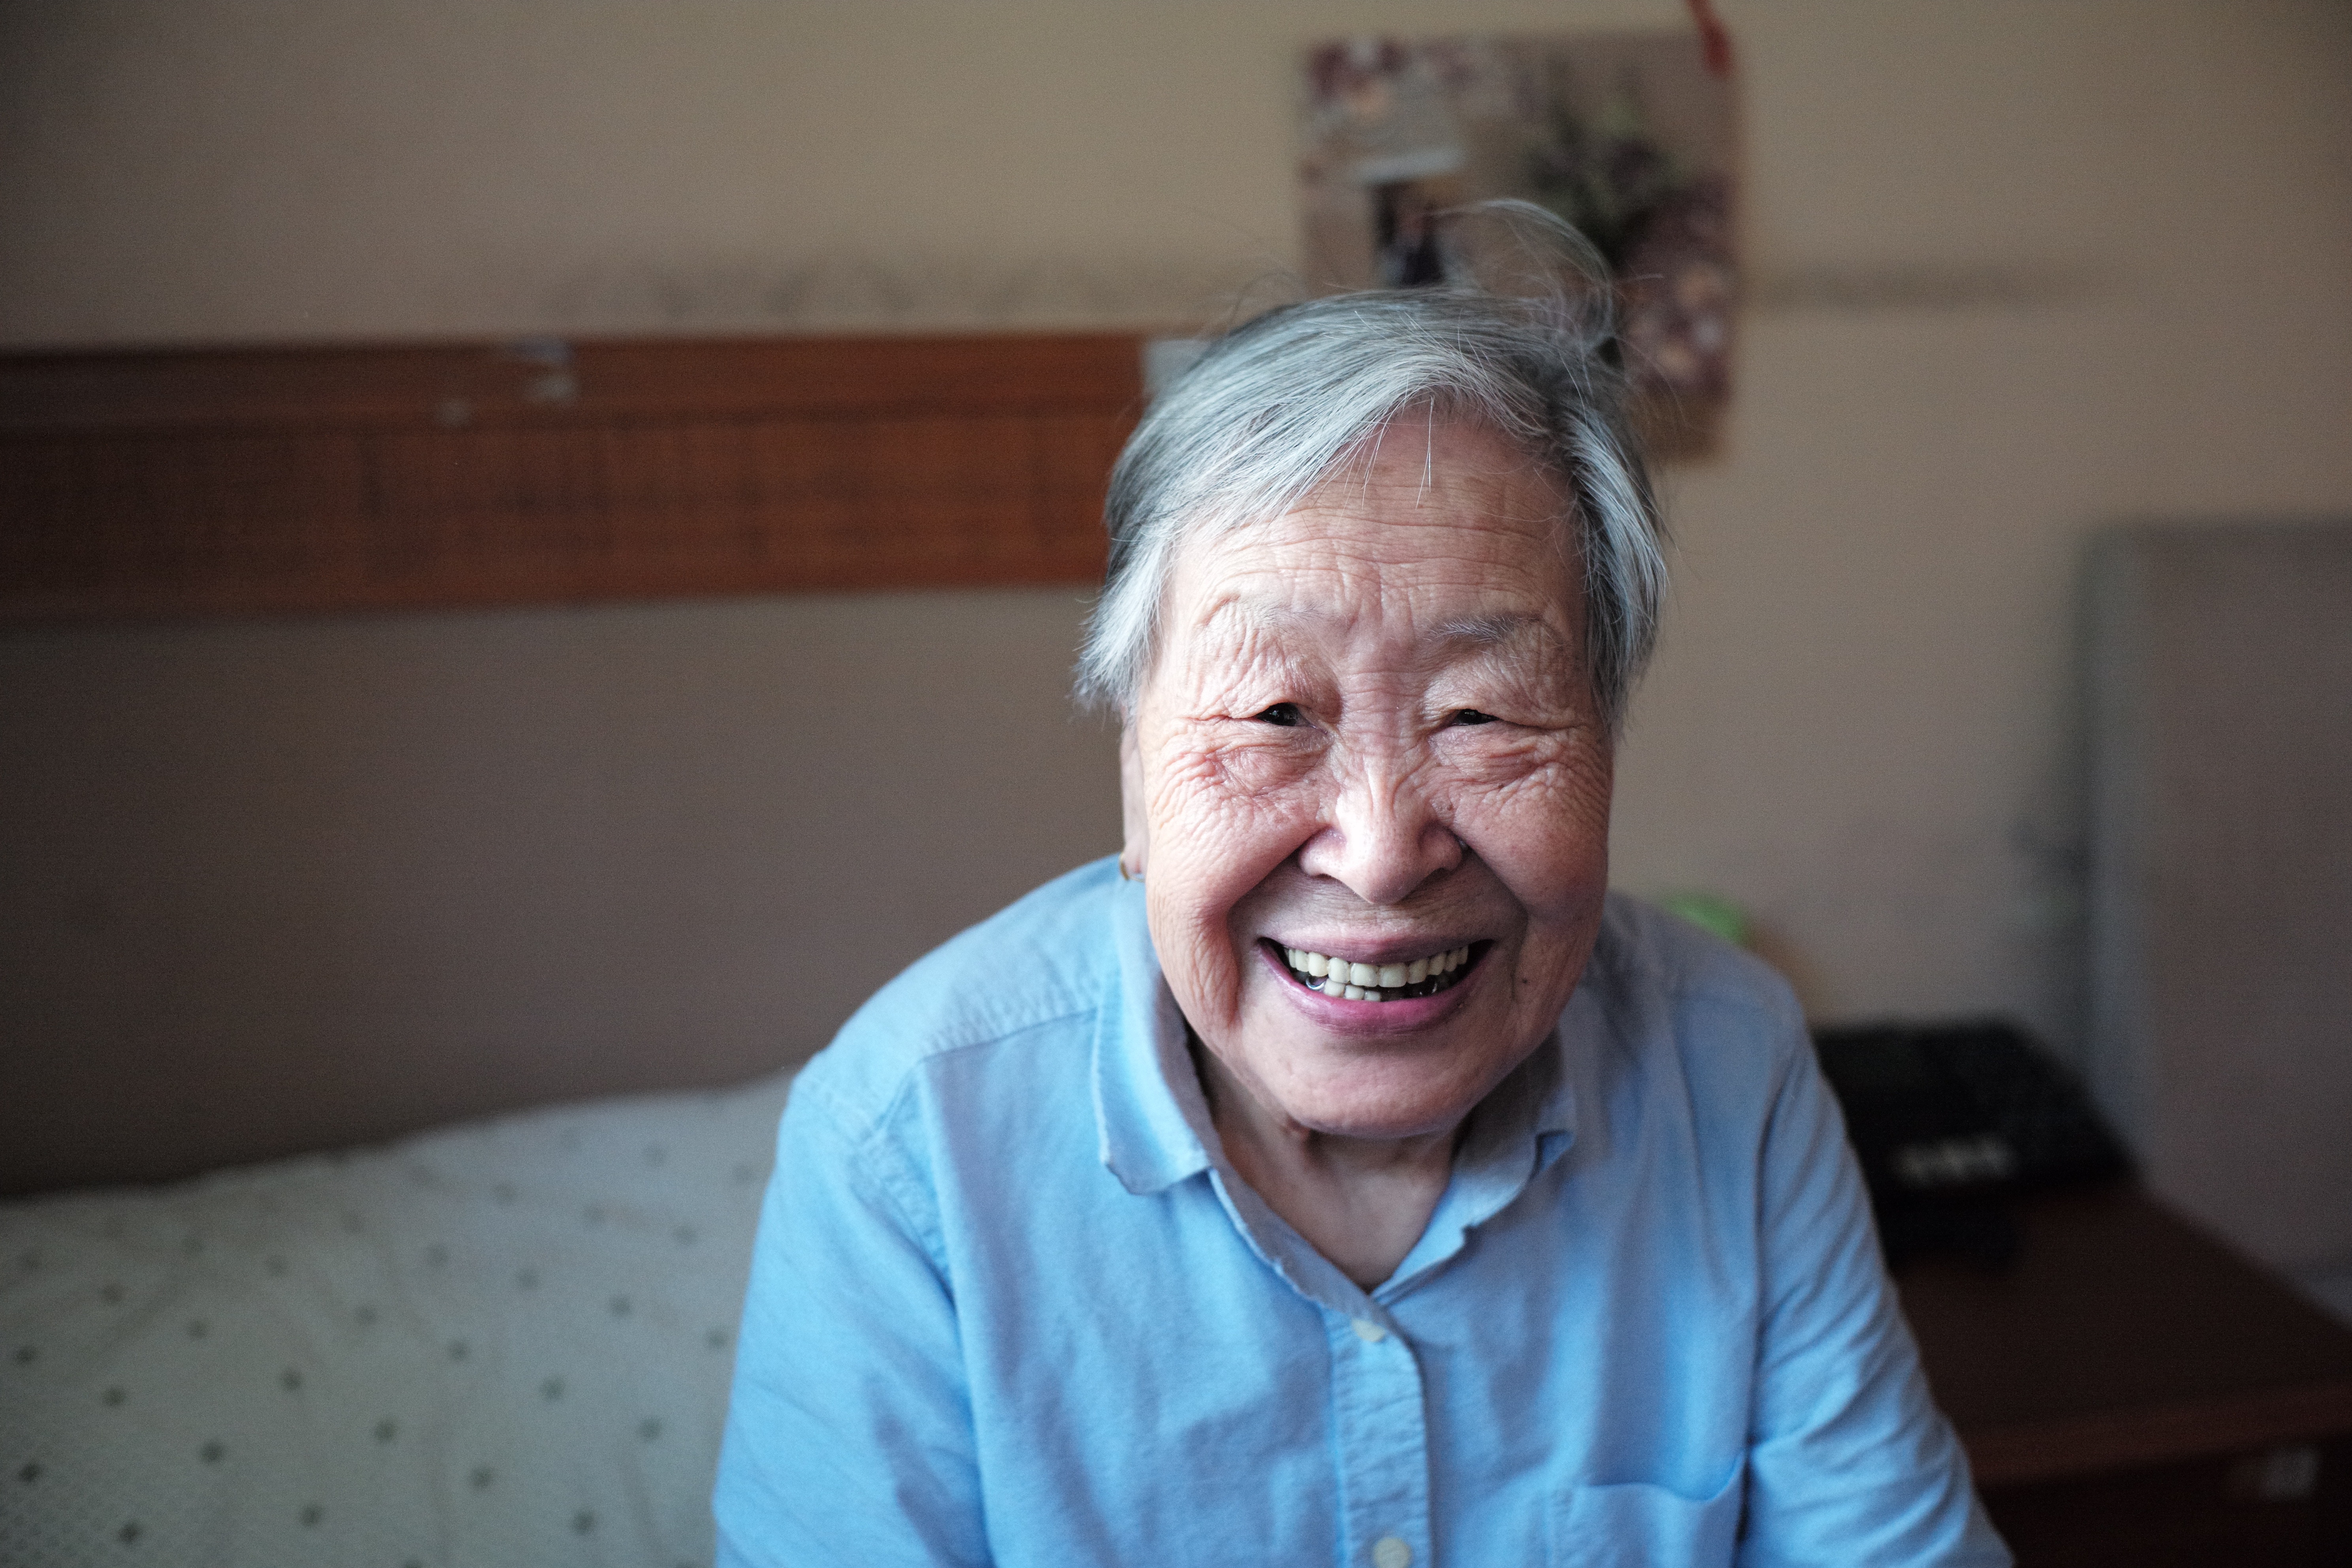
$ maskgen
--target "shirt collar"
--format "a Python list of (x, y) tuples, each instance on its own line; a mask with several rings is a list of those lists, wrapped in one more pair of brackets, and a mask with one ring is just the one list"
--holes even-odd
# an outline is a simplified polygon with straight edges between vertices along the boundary
[(1546, 1039), (1473, 1110), (1454, 1157), (1451, 1178), (1421, 1237), (1390, 1278), (1370, 1292), (1376, 1301), (1391, 1301), (1459, 1253), (1470, 1232), (1517, 1200), (1533, 1180), (1564, 1152), (1573, 1139), (1575, 1101), (1567, 1057), (1576, 1010), (1574, 1006)]
[(1209, 1126), (1208, 1113), (1189, 1054), (1185, 1024), (1165, 983), (1149, 931), (1143, 889), (1139, 882), (1121, 882), (1109, 889), (1111, 931), (1115, 954), (1113, 989), (1099, 1009), (1093, 1053), (1094, 1091), (1103, 1163), (1129, 1192), (1156, 1193), (1209, 1169), (1211, 1159), (1197, 1129)]

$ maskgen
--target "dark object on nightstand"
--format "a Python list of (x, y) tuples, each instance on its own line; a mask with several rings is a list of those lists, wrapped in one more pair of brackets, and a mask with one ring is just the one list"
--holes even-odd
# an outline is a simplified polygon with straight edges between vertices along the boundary
[(1988, 1268), (2008, 1265), (2019, 1247), (2010, 1200), (2027, 1194), (2113, 1180), (2129, 1174), (2128, 1156), (2093, 1109), (2078, 1079), (2015, 1026), (1997, 1019), (1932, 1025), (1884, 1024), (1817, 1029), (1815, 1047), (1842, 1107), (1871, 1194), (1880, 1237), (1891, 1267), (1930, 1254), (1957, 1254)]

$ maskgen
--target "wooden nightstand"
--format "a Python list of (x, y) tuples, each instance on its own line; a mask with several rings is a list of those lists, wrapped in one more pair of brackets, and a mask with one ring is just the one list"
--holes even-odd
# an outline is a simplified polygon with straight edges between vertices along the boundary
[(2012, 1266), (1996, 1274), (1941, 1258), (1918, 1260), (1897, 1278), (1935, 1393), (1969, 1450), (1983, 1500), (2025, 1568), (2213, 1564), (2344, 1568), (2352, 1563), (2352, 1331), (2132, 1186), (2032, 1198), (2017, 1212), (2023, 1243)]

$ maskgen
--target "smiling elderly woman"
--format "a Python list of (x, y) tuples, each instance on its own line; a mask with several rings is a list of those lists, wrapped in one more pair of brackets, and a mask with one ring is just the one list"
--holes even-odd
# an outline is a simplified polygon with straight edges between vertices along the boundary
[(1654, 510), (1601, 332), (1563, 306), (1454, 289), (1339, 297), (1276, 311), (1230, 334), (1161, 398), (1120, 458), (1108, 508), (1113, 554), (1081, 681), (1122, 716), (1127, 849), (1051, 884), (925, 959), (870, 1002), (795, 1083), (755, 1257), (716, 1503), (724, 1563), (1094, 1564), (2002, 1563), (1890, 1297), (1853, 1163), (1787, 988), (1748, 957), (1605, 889), (1613, 740), (1664, 586)]

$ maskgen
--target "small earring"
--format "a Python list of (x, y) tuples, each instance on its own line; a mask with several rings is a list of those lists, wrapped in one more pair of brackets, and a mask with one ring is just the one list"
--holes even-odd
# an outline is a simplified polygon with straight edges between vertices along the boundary
[(1142, 881), (1142, 872), (1139, 869), (1130, 869), (1126, 856), (1122, 853), (1118, 861), (1118, 869), (1123, 881)]

